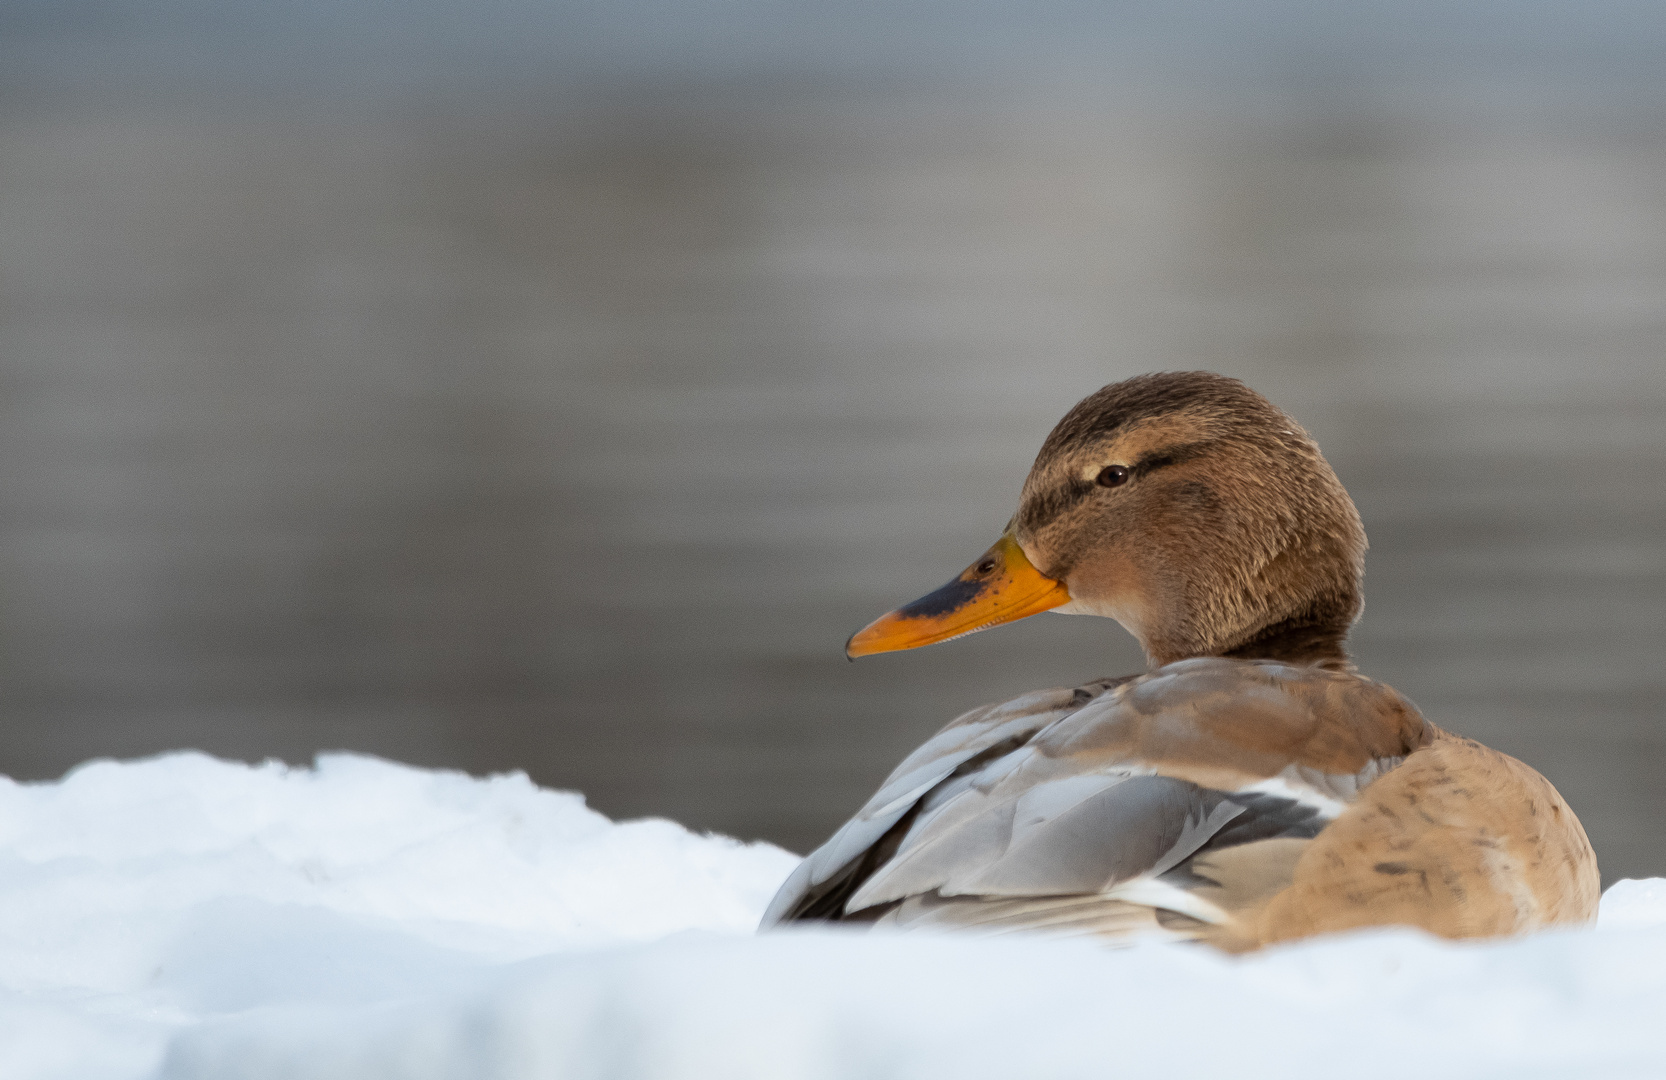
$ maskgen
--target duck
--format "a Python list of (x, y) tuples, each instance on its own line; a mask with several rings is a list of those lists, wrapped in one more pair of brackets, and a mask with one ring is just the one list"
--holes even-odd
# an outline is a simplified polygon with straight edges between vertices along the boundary
[(1371, 927), (1408, 926), (1447, 939), (1496, 937), (1593, 922), (1601, 889), (1595, 854), (1575, 813), (1545, 777), (1516, 759), (1431, 724), (1407, 697), (1357, 672), (1346, 639), (1362, 610), (1366, 535), (1357, 509), (1311, 435), (1271, 402), (1236, 378), (1200, 371), (1145, 374), (1108, 385), (1075, 404), (1045, 439), (1020, 493), (1016, 512), (995, 544), (949, 584), (870, 623), (846, 643), (850, 659), (938, 643), (1048, 611), (1111, 617), (1139, 641), (1147, 671), (1030, 693), (960, 715), (899, 764), (865, 805), (791, 873), (767, 908), (762, 929), (822, 921), (896, 930), (1072, 934), (1119, 944), (1155, 936), (1243, 952), (1294, 939)]

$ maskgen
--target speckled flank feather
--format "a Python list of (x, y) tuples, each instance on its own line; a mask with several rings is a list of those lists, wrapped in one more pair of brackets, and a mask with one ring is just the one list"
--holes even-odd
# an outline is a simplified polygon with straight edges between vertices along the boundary
[[(1070, 611), (1114, 616), (1138, 637), (1154, 667), (1148, 674), (1038, 692), (962, 715), (903, 762), (860, 812), (799, 866), (774, 899), (763, 924), (818, 919), (993, 933), (1035, 931), (1196, 939), (1232, 950), (1359, 926), (1404, 924), (1452, 938), (1507, 934), (1594, 919), (1599, 889), (1595, 858), (1578, 820), (1549, 783), (1521, 762), (1437, 729), (1395, 691), (1354, 673), (1343, 642), (1360, 609), (1365, 537), (1355, 509), (1309, 435), (1244, 384), (1205, 372), (1147, 375), (1105, 388), (1073, 408), (1048, 437), (1026, 483), (1011, 534), (1037, 572), (1068, 589)], [(1108, 465), (1120, 466), (1116, 484), (1095, 483)]]
[(1256, 944), (1374, 925), (1405, 923), (1448, 938), (1504, 935), (1593, 920), (1601, 891), (1596, 862), (1582, 825), (1554, 788), (1538, 773), (1514, 759), (1467, 739), (1436, 731), (1434, 743), (1368, 789), (1355, 807), (1317, 838), (1295, 867), (1291, 884), (1250, 919), (1248, 942)]

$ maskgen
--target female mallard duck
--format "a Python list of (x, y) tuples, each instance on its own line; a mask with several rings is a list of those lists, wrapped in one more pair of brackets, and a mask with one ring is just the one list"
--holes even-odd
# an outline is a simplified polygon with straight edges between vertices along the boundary
[(1242, 382), (1205, 372), (1143, 375), (1102, 389), (1074, 407), (1045, 440), (1002, 539), (953, 582), (863, 628), (846, 647), (851, 657), (927, 645), (1048, 610), (1112, 616), (1139, 640), (1151, 665), (1147, 673), (1034, 693), (960, 716), (899, 765), (867, 805), (796, 869), (775, 898), (763, 923), (834, 919), (896, 926), (1182, 936), (1237, 950), (1329, 931), (1398, 923), (1453, 938), (1508, 934), (1592, 920), (1600, 892), (1595, 857), (1578, 819), (1544, 777), (1514, 759), (1432, 726), (1396, 691), (1356, 674), (1343, 644), (1360, 610), (1365, 535), (1354, 505), (1309, 435)]

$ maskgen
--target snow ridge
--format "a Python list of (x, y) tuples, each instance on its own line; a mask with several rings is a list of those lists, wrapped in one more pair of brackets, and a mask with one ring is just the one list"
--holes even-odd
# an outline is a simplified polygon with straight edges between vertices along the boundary
[(774, 847), (694, 834), (669, 821), (609, 822), (575, 794), (540, 789), (519, 773), (481, 779), (345, 754), (320, 755), (314, 767), (250, 766), (180, 752), (138, 762), (89, 762), (55, 783), (0, 782), (0, 1075), (10, 1080), (408, 1080), (912, 1078), (1321, 1075), (1342, 1063), (1357, 1077), (1622, 1077), (1666, 1074), (1666, 881), (1622, 882), (1605, 895), (1601, 928), (1499, 943), (1452, 945), (1399, 929), (1343, 936), (1233, 960), (1196, 948), (1149, 946), (1111, 952), (1082, 942), (855, 934), (834, 929), (751, 936), (760, 912), (797, 857)]

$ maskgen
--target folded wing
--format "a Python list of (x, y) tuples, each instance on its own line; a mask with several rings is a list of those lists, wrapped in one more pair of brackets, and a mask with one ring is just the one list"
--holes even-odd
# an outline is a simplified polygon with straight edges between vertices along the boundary
[(1347, 808), (1359, 791), (1428, 738), (1420, 714), (1391, 690), (1354, 675), (1259, 661), (1202, 659), (1173, 664), (1150, 675), (1037, 694), (968, 714), (951, 724), (902, 764), (863, 810), (802, 864), (773, 902), (764, 924), (812, 919), (873, 921), (885, 925), (1077, 932), (1120, 937), (1147, 931), (1198, 937), (1224, 927), (1286, 885), (1303, 846)]

